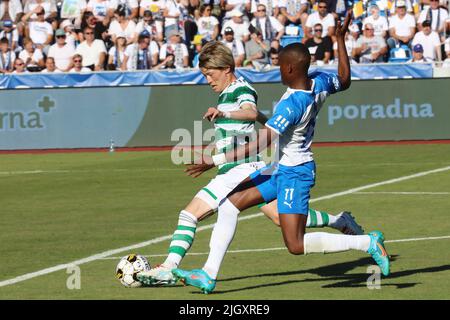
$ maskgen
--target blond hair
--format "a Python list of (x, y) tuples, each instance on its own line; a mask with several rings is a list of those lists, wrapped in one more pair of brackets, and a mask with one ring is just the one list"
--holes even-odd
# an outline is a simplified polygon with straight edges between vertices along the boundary
[(217, 41), (210, 41), (203, 47), (200, 53), (199, 58), (199, 67), (207, 69), (224, 69), (229, 68), (233, 72), (235, 68), (235, 64), (232, 52), (226, 45), (221, 42)]

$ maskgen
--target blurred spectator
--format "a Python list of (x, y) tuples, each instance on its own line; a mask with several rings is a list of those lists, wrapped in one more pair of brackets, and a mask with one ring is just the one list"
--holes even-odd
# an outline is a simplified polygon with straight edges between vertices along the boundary
[[(268, 40), (269, 43), (275, 40), (279, 41), (284, 33), (284, 27), (275, 17), (271, 16), (267, 16), (266, 9), (265, 5), (259, 4), (257, 7), (257, 11), (254, 18), (252, 19), (251, 23), (262, 35), (264, 40)], [(254, 36), (252, 40), (256, 39)]]
[(34, 45), (31, 39), (27, 38), (25, 38), (23, 42), (23, 46), (24, 48), (20, 53), (18, 57), (23, 61), (25, 62), (25, 66), (28, 68), (29, 67), (38, 67), (36, 66), (42, 67), (45, 65), (44, 58), (44, 56), (41, 50)]
[(87, 4), (86, 11), (91, 12), (92, 12), (97, 21), (102, 22), (106, 19), (107, 20), (113, 16), (116, 8), (115, 9), (114, 3), (108, 0), (90, 0)]
[(277, 49), (273, 48), (271, 48), (270, 51), (270, 64), (273, 66), (279, 66), (279, 51)]
[(28, 72), (25, 67), (25, 64), (23, 60), (19, 58), (16, 58), (14, 62), (14, 70), (11, 72), (15, 74), (26, 73)]
[(151, 40), (148, 32), (144, 32), (144, 34), (140, 34), (138, 38), (138, 42), (128, 45), (124, 53), (124, 58), (122, 66), (122, 70), (149, 70), (158, 63), (158, 56), (159, 50), (158, 46), (156, 42)]
[[(208, 4), (212, 6), (212, 15), (214, 15), (217, 19), (221, 18), (222, 13), (221, 4), (222, 0), (203, 0), (202, 2), (206, 4)], [(190, 5), (193, 7), (195, 7), (195, 2), (199, 3), (201, 2), (197, 0), (195, 1), (190, 0)]]
[(162, 26), (164, 19), (163, 14), (166, 7), (166, 0), (141, 0), (140, 3), (140, 11), (139, 15), (140, 17), (144, 17), (145, 10), (146, 11), (150, 11), (152, 14), (155, 21)]
[(114, 43), (118, 34), (125, 34), (126, 39), (128, 44), (130, 44), (137, 41), (136, 25), (134, 21), (130, 20), (126, 15), (126, 9), (123, 5), (119, 5), (119, 7), (115, 10), (114, 14), (115, 18), (110, 24), (108, 34), (111, 35), (112, 41)]
[(363, 20), (363, 28), (364, 30), (365, 25), (369, 23), (372, 25), (375, 30), (374, 33), (375, 36), (380, 36), (384, 38), (386, 37), (388, 29), (388, 22), (386, 18), (386, 17), (380, 15), (380, 11), (379, 7), (375, 4), (374, 4), (369, 7), (369, 9), (370, 15)]
[(305, 24), (305, 35), (304, 42), (308, 39), (315, 37), (312, 32), (314, 26), (319, 22), (323, 27), (323, 33), (322, 37), (330, 36), (334, 35), (335, 31), (335, 20), (333, 15), (327, 11), (327, 7), (328, 7), (326, 2), (322, 0), (318, 1), (318, 11), (311, 14), (308, 17)]
[[(265, 6), (267, 11), (267, 15), (276, 17), (279, 15), (280, 11), (280, 5), (278, 0), (250, 0), (250, 11), (253, 16), (257, 12), (257, 8), (258, 4), (261, 4)], [(287, 0), (280, 0), (285, 2)], [(237, 11), (241, 11), (238, 8)], [(303, 0), (297, 0), (300, 1), (305, 1)], [(237, 9), (234, 9), (231, 11), (235, 10)], [(229, 13), (232, 14), (231, 12)]]
[[(103, 20), (104, 21), (98, 21), (97, 19), (92, 12), (88, 11), (86, 11), (83, 15), (80, 28), (83, 30), (87, 27), (91, 27), (94, 31), (94, 35), (95, 39), (104, 40), (107, 38), (107, 32), (110, 21), (110, 16), (106, 16)], [(83, 36), (81, 40), (85, 40)]]
[(85, 39), (76, 49), (76, 53), (81, 55), (83, 59), (83, 66), (89, 68), (94, 71), (98, 71), (103, 70), (106, 56), (106, 48), (103, 40), (95, 39), (94, 35), (94, 31), (91, 27), (87, 27), (83, 30), (83, 34)]
[(49, 49), (48, 53), (48, 57), (54, 58), (54, 62), (58, 70), (66, 72), (72, 68), (72, 58), (75, 53), (75, 47), (70, 43), (66, 42), (67, 36), (63, 29), (57, 29), (55, 35), (56, 43), (52, 45)]
[(45, 64), (46, 68), (41, 71), (41, 73), (61, 73), (62, 71), (56, 68), (55, 61), (53, 57), (47, 57)]
[(424, 50), (421, 44), (416, 44), (413, 48), (412, 52), (413, 58), (407, 61), (409, 63), (413, 62), (416, 63), (422, 63), (431, 62), (423, 55), (424, 51)]
[(354, 51), (354, 56), (359, 57), (359, 63), (379, 63), (383, 62), (385, 54), (389, 51), (388, 50), (385, 40), (380, 36), (374, 36), (374, 29), (373, 24), (367, 23), (364, 28), (363, 36), (358, 39)]
[(207, 41), (203, 39), (201, 35), (196, 35), (191, 43), (194, 47), (194, 56), (192, 60), (192, 65), (194, 68), (198, 68), (199, 60), (199, 54), (203, 47), (207, 42)]
[(5, 21), (10, 20), (17, 24), (20, 20), (22, 15), (23, 15), (23, 8), (22, 4), (20, 0), (2, 0), (0, 3), (0, 21)]
[(120, 33), (116, 35), (116, 39), (113, 47), (110, 48), (108, 52), (108, 70), (126, 70), (121, 67), (126, 65), (123, 64), (124, 61), (124, 57), (125, 51), (127, 47), (127, 42), (125, 34), (121, 33)]
[[(81, 21), (81, 19), (86, 9), (87, 4), (87, 0), (62, 0), (61, 6), (60, 17), (62, 19), (65, 21), (67, 20), (71, 22), (72, 23), (73, 22), (78, 25), (80, 25)], [(58, 27), (63, 28), (61, 25)]]
[(241, 67), (244, 61), (245, 57), (245, 51), (244, 47), (242, 43), (239, 39), (235, 39), (234, 36), (234, 32), (232, 28), (231, 27), (227, 27), (224, 31), (224, 37), (222, 41), (231, 51), (232, 52), (236, 68), (237, 67)]
[(151, 11), (149, 10), (145, 10), (143, 14), (143, 18), (136, 26), (136, 30), (137, 34), (139, 34), (145, 30), (149, 32), (151, 36), (151, 38), (158, 42), (161, 46), (164, 38), (163, 33), (163, 26), (161, 22), (162, 21), (156, 21), (153, 19), (153, 15)]
[(156, 70), (163, 69), (176, 69), (175, 62), (175, 56), (172, 54), (167, 54), (166, 58), (159, 64), (153, 68)]
[(0, 73), (8, 73), (13, 71), (14, 66), (14, 62), (16, 58), (16, 54), (9, 48), (8, 39), (4, 37), (0, 39)]
[(223, 3), (222, 8), (224, 9), (224, 13), (223, 22), (231, 18), (231, 11), (236, 9), (242, 12), (246, 11), (250, 11), (251, 2), (247, 0), (222, 0), (221, 3)]
[(19, 36), (19, 34), (16, 28), (14, 28), (13, 21), (9, 20), (5, 20), (4, 22), (3, 20), (3, 29), (0, 33), (0, 39), (5, 37), (8, 41), (10, 49), (14, 52), (18, 46)]
[[(41, 6), (37, 6), (31, 11), (24, 15), (22, 19), (24, 22), (28, 22), (28, 30), (29, 36), (35, 45), (39, 48), (45, 53), (47, 52), (50, 44), (53, 40), (53, 29), (50, 23), (44, 20), (45, 13), (45, 9)], [(32, 15), (37, 15), (37, 20), (33, 21), (28, 21)]]
[(256, 70), (261, 70), (267, 66), (265, 65), (269, 65), (269, 54), (271, 46), (269, 40), (265, 40), (259, 30), (256, 30), (256, 32), (251, 33), (250, 40), (245, 43), (245, 51), (246, 59), (243, 65), (246, 66), (253, 66)]
[(423, 48), (423, 54), (425, 58), (431, 61), (437, 60), (441, 61), (441, 43), (439, 35), (436, 31), (432, 31), (431, 26), (431, 21), (425, 20), (422, 24), (422, 31), (416, 33), (414, 37), (412, 42), (412, 46), (417, 44), (421, 44)]
[(306, 21), (308, 17), (309, 1), (307, 0), (279, 0), (278, 6), (279, 6), (281, 20), (284, 25), (288, 24), (292, 24), (299, 25), (297, 24), (305, 25)]
[(179, 20), (181, 15), (180, 2), (180, 0), (167, 0), (165, 5), (164, 14), (163, 14), (165, 18), (164, 23), (164, 34), (166, 39), (168, 39), (170, 34), (173, 32), (181, 32), (179, 24)]
[(224, 30), (229, 27), (233, 29), (234, 35), (235, 38), (240, 40), (244, 42), (248, 41), (250, 37), (249, 27), (249, 23), (243, 20), (243, 14), (240, 10), (236, 9), (235, 9), (230, 12), (231, 19), (227, 21), (223, 24), (222, 31), (222, 35), (224, 35)]
[(60, 25), (60, 28), (63, 29), (66, 35), (66, 43), (73, 46), (74, 48), (79, 44), (78, 37), (77, 33), (75, 32), (75, 28), (73, 24), (72, 24), (70, 20), (66, 19), (67, 20), (63, 20)]
[(168, 54), (174, 54), (174, 64), (176, 68), (188, 67), (189, 63), (189, 57), (188, 50), (185, 44), (181, 42), (181, 37), (180, 33), (176, 31), (172, 31), (168, 36), (168, 42), (164, 44), (161, 48), (159, 57), (161, 61), (165, 60)]
[(414, 36), (416, 27), (414, 16), (406, 12), (406, 4), (404, 0), (397, 0), (396, 11), (396, 15), (390, 17), (389, 22), (389, 33), (390, 37), (387, 41), (389, 48), (393, 48), (399, 45), (409, 45)]
[(330, 62), (332, 51), (332, 42), (330, 36), (323, 36), (324, 29), (321, 23), (316, 23), (313, 28), (313, 38), (308, 39), (305, 43), (305, 45), (308, 49), (311, 55), (311, 62), (320, 65)]
[[(397, 8), (400, 7), (405, 7), (406, 12), (411, 13), (409, 14), (414, 14), (414, 9), (413, 2), (416, 0), (393, 0), (389, 6), (389, 2), (387, 5), (388, 10), (390, 6), (390, 17), (396, 14), (397, 14)], [(423, 0), (421, 1), (425, 4), (427, 1), (429, 4), (429, 0)]]
[(215, 16), (211, 15), (212, 11), (212, 6), (207, 4), (203, 4), (200, 8), (200, 18), (196, 22), (198, 30), (198, 34), (202, 35), (207, 41), (216, 40), (219, 34), (219, 21)]
[(115, 8), (123, 7), (121, 8), (123, 8), (125, 12), (125, 16), (129, 19), (134, 21), (138, 19), (139, 15), (139, 5), (138, 0), (109, 0), (114, 3), (111, 5)]
[[(358, 25), (353, 23), (349, 27), (349, 32), (346, 34), (345, 41), (347, 52), (347, 54), (349, 58), (351, 63), (356, 63), (355, 59), (355, 54), (354, 49), (356, 48), (357, 42), (358, 39), (360, 35), (360, 31)], [(333, 49), (334, 57), (333, 62), (336, 63), (338, 62), (338, 53), (337, 42), (333, 42)]]
[[(422, 30), (422, 23), (425, 21), (431, 21), (431, 30), (437, 32), (442, 39), (442, 42), (445, 38), (445, 33), (446, 21), (449, 17), (447, 9), (439, 7), (439, 0), (429, 0), (431, 5), (427, 8), (421, 11), (417, 23), (418, 30)], [(426, 55), (426, 48), (425, 53)]]
[[(38, 8), (44, 8), (44, 20), (50, 23), (53, 29), (57, 29), (57, 8), (55, 0), (29, 0), (24, 3), (24, 14), (33, 13), (31, 16), (31, 21), (40, 20), (35, 13), (39, 12)], [(33, 10), (38, 9), (35, 11)]]
[(69, 72), (74, 73), (84, 73), (93, 71), (91, 69), (87, 67), (83, 67), (83, 57), (79, 54), (75, 54), (72, 59), (73, 64), (73, 68), (69, 70)]

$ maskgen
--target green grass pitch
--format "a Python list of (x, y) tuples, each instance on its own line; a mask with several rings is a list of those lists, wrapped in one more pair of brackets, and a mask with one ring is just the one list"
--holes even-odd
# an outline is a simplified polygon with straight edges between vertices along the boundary
[[(178, 214), (198, 190), (214, 175), (212, 171), (196, 179), (185, 176), (181, 167), (171, 164), (169, 152), (104, 152), (106, 153), (28, 154), (0, 155), (0, 282), (111, 250), (170, 235), (175, 228)], [(393, 260), (391, 276), (381, 279), (381, 289), (369, 290), (367, 286), (367, 268), (374, 263), (364, 252), (348, 252), (324, 255), (292, 256), (284, 248), (280, 230), (264, 217), (260, 216), (239, 222), (236, 236), (225, 259), (214, 294), (204, 295), (194, 288), (178, 286), (167, 288), (124, 288), (113, 274), (119, 258), (131, 252), (126, 251), (81, 265), (81, 289), (69, 290), (66, 285), (69, 275), (65, 269), (9, 285), (0, 286), (0, 299), (331, 299), (450, 299), (450, 238), (387, 242), (386, 247)], [(312, 208), (334, 213), (349, 209), (367, 231), (378, 229), (384, 232), (387, 240), (450, 236), (450, 169), (312, 203)], [(429, 145), (349, 146), (314, 148), (317, 165), (317, 181), (312, 193), (312, 199), (354, 188), (426, 171), (450, 166), (450, 144)], [(199, 255), (188, 255), (183, 262), (182, 268), (199, 268), (205, 262), (211, 228), (197, 233), (191, 252)], [(132, 251), (148, 256), (151, 264), (161, 263), (170, 241), (166, 240)], [(202, 222), (199, 226), (213, 224), (216, 218), (212, 217)], [(241, 213), (245, 216), (259, 212), (256, 207)], [(248, 249), (268, 249), (267, 251), (239, 252)], [(325, 231), (319, 228), (308, 231)]]

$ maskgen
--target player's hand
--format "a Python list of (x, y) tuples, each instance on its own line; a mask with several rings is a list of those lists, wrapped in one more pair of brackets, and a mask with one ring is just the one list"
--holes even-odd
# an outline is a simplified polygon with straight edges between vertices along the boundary
[(220, 111), (216, 108), (210, 107), (205, 114), (204, 113), (203, 119), (206, 119), (212, 122), (213, 121), (217, 118), (222, 117), (223, 115), (221, 111)]
[(186, 169), (183, 171), (188, 175), (194, 178), (198, 177), (199, 176), (204, 172), (214, 167), (215, 166), (211, 157), (207, 155), (197, 153), (198, 157), (195, 159), (193, 164), (188, 164), (186, 165)]
[(201, 175), (201, 174), (214, 167), (214, 164), (189, 164), (185, 170), (186, 174), (194, 178), (195, 178)]
[(347, 33), (349, 25), (352, 19), (353, 15), (353, 11), (352, 9), (348, 9), (343, 23), (342, 23), (339, 21), (337, 21), (336, 30), (335, 34), (337, 38), (344, 38), (345, 40), (345, 34)]

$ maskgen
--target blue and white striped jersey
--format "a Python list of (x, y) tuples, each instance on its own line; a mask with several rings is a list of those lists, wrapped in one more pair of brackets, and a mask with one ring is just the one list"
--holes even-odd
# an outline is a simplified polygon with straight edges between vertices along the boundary
[(341, 90), (341, 85), (337, 74), (321, 72), (315, 72), (309, 75), (312, 80), (312, 85), (311, 90), (307, 91), (288, 88), (276, 106), (275, 112), (265, 125), (279, 134), (278, 149), (277, 147), (279, 163), (286, 166), (296, 166), (313, 160), (313, 154), (311, 150), (311, 146), (316, 122), (316, 117), (324, 102), (328, 96)]

